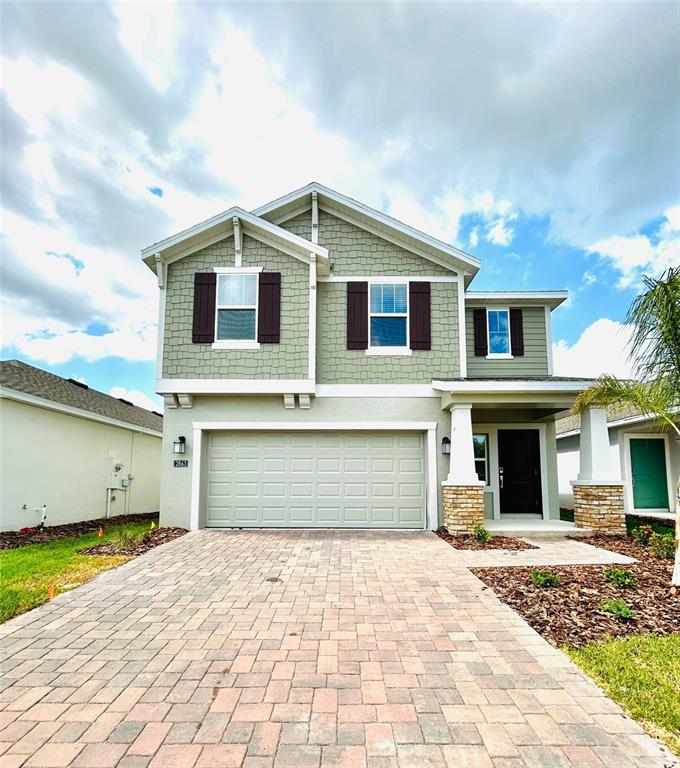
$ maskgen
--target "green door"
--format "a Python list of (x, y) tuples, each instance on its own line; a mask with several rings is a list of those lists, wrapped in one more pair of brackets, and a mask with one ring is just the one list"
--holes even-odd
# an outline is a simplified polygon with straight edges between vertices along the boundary
[(631, 465), (632, 475), (634, 508), (639, 509), (668, 509), (668, 500), (665, 447), (663, 438), (632, 438), (630, 442)]

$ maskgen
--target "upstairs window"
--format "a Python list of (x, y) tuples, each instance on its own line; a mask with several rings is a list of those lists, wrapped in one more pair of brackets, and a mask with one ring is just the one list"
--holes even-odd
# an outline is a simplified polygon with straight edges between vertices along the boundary
[(408, 307), (406, 283), (378, 283), (370, 285), (369, 317), (370, 321), (370, 347), (398, 347), (405, 348), (408, 344), (407, 327)]
[(487, 309), (487, 316), (488, 340), (488, 356), (507, 356), (511, 355), (509, 309)]
[(215, 339), (219, 341), (255, 341), (257, 324), (257, 274), (218, 274), (218, 281), (216, 315), (216, 330)]

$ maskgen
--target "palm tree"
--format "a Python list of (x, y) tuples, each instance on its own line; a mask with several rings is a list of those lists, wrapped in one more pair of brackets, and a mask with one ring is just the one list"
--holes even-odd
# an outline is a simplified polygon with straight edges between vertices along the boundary
[[(674, 437), (680, 442), (680, 429), (677, 422), (680, 408), (680, 267), (671, 267), (659, 279), (644, 277), (645, 290), (634, 300), (627, 314), (626, 321), (633, 328), (629, 351), (637, 381), (622, 380), (610, 375), (603, 375), (589, 388), (581, 393), (575, 401), (573, 412), (579, 413), (589, 406), (630, 406), (655, 419), (663, 428), (675, 433)], [(672, 584), (680, 587), (680, 478), (676, 478), (675, 525), (676, 553)]]

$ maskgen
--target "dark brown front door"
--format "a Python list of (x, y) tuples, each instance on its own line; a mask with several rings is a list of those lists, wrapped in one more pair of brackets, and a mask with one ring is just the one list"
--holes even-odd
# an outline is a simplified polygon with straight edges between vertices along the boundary
[(541, 482), (539, 444), (539, 431), (530, 429), (519, 429), (515, 430), (498, 430), (498, 437), (500, 508), (502, 514), (542, 514)]

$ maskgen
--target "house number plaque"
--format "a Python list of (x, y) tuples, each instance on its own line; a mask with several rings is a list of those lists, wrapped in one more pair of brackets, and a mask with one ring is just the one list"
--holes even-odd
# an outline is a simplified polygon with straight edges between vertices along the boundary
[(187, 468), (189, 464), (189, 463), (188, 459), (175, 459), (174, 462), (174, 467), (177, 468)]

